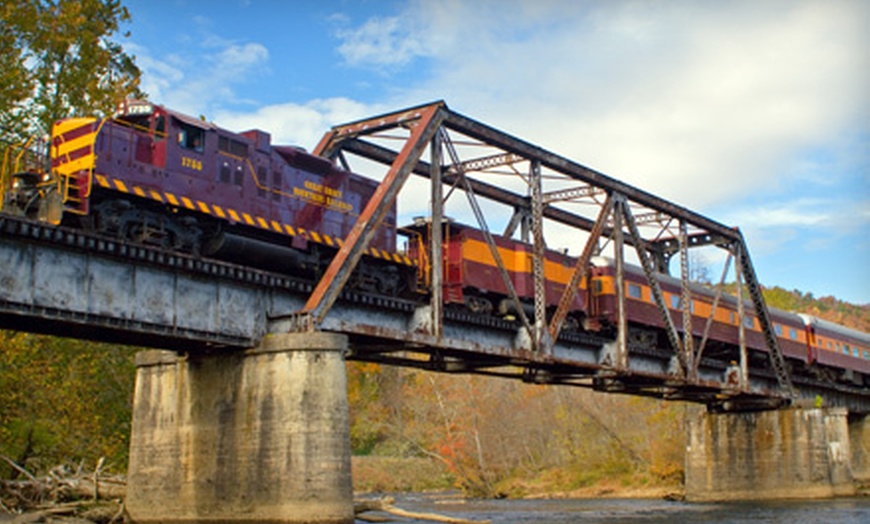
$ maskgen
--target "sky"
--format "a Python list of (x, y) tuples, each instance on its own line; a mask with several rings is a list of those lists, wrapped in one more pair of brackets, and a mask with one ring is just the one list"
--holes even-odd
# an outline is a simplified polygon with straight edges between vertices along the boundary
[(445, 100), (450, 109), (743, 231), (761, 284), (841, 299), (870, 305), (870, 2), (862, 0), (669, 1), (473, 0), (124, 0), (133, 20), (124, 27), (131, 36), (117, 38), (143, 71), (142, 87), (152, 101), (238, 131), (257, 127), (271, 133), (274, 144), (295, 144), (311, 149), (331, 126), (437, 100)]

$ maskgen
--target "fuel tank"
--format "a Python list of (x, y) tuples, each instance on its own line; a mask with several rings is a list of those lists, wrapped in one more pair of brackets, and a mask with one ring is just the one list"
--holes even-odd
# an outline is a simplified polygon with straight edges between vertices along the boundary
[(314, 254), (290, 247), (269, 243), (257, 239), (226, 232), (221, 232), (204, 242), (202, 251), (204, 255), (240, 264), (282, 273), (303, 276), (312, 276), (316, 274), (318, 265), (318, 257)]

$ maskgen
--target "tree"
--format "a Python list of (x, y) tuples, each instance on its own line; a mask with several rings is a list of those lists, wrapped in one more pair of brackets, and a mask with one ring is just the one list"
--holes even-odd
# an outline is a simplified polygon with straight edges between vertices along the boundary
[[(135, 367), (133, 349), (125, 347), (0, 330), (0, 456), (6, 457), (34, 473), (40, 474), (57, 465), (82, 461), (92, 464), (104, 456), (112, 469), (123, 470), (126, 466)], [(16, 475), (16, 471), (4, 461), (0, 461), (0, 478)]]
[(121, 24), (130, 20), (129, 13), (119, 0), (0, 0), (0, 43), (2, 50), (0, 57), (0, 136), (8, 141), (18, 142), (26, 135), (46, 136), (55, 120), (76, 115), (108, 114), (126, 96), (142, 96), (139, 86), (140, 72), (132, 56), (125, 53), (121, 44), (113, 40)]
[(15, 3), (8, 0), (2, 0), (0, 15), (0, 46), (0, 138), (10, 138), (22, 134), (23, 130), (19, 114), (20, 112), (19, 102), (27, 98), (30, 91), (28, 70), (24, 65), (23, 50), (15, 46), (18, 40), (12, 26), (8, 22), (15, 12)]

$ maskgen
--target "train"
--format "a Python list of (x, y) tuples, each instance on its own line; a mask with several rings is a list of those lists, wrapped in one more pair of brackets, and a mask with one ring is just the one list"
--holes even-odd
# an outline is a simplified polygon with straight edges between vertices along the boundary
[[(331, 261), (378, 186), (379, 182), (344, 169), (335, 163), (294, 146), (272, 144), (270, 133), (256, 129), (237, 133), (148, 101), (127, 99), (108, 118), (85, 117), (60, 120), (52, 126), (49, 150), (50, 169), (15, 172), (3, 189), (3, 212), (57, 225), (86, 229), (103, 235), (286, 273), (315, 282)], [(399, 228), (396, 207), (393, 203), (347, 285), (360, 291), (425, 301), (431, 280), (428, 247), (432, 224), (424, 219)], [(826, 379), (870, 386), (870, 335), (806, 315), (771, 309), (770, 314), (784, 357), (795, 364), (813, 368)], [(477, 315), (515, 316), (517, 312), (481, 230), (455, 221), (443, 222), (443, 294), (446, 307), (464, 308)], [(615, 267), (611, 259), (594, 257), (587, 278), (580, 283), (563, 326), (568, 330), (611, 332), (617, 324)], [(704, 286), (691, 284), (692, 335), (701, 338), (708, 332), (710, 358), (730, 359), (738, 342), (737, 299), (725, 295), (713, 312), (714, 291)], [(667, 347), (663, 324), (642, 269), (626, 264), (625, 279), (626, 313), (633, 345)], [(531, 310), (533, 301), (532, 246), (515, 239), (494, 235), (496, 247), (524, 308)], [(544, 266), (547, 311), (554, 311), (576, 265), (576, 259), (560, 251), (546, 250)], [(657, 276), (677, 329), (682, 331), (681, 282), (661, 273)], [(767, 349), (757, 320), (745, 315), (747, 347), (760, 356)], [(705, 320), (712, 315), (709, 331)]]
[[(804, 314), (769, 308), (769, 314), (779, 347), (787, 360), (811, 369), (810, 373), (826, 380), (844, 382), (863, 387), (870, 386), (870, 334)], [(514, 316), (516, 311), (482, 231), (466, 225), (449, 222), (443, 225), (443, 293), (445, 304), (461, 307), (482, 314)], [(730, 361), (738, 358), (739, 336), (738, 302), (735, 297), (723, 293), (717, 303), (715, 289), (700, 283), (690, 283), (692, 334), (698, 340), (708, 339), (704, 356)], [(615, 262), (611, 259), (599, 256), (591, 259), (587, 279), (579, 284), (564, 325), (567, 329), (614, 333), (618, 322)], [(629, 344), (635, 347), (669, 347), (664, 324), (642, 267), (624, 264), (624, 279), (627, 320), (629, 324)], [(495, 244), (512, 284), (528, 313), (533, 314), (532, 246), (527, 243), (494, 235)], [(545, 252), (545, 303), (549, 313), (554, 312), (576, 265), (576, 258), (548, 248)], [(675, 327), (683, 333), (682, 281), (659, 272), (656, 277)], [(752, 304), (746, 300), (743, 320), (746, 345), (757, 357), (766, 359), (767, 346)], [(425, 250), (432, 225), (423, 221), (409, 228), (420, 236), (410, 245), (409, 256), (422, 268), (428, 264)], [(709, 329), (706, 322), (712, 316)]]

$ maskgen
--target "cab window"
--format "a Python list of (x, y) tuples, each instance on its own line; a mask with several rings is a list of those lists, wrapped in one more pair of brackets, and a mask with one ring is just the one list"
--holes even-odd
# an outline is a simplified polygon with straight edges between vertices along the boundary
[(204, 130), (188, 124), (183, 123), (179, 123), (178, 144), (183, 148), (199, 152), (203, 152), (204, 146), (203, 144), (205, 135)]

